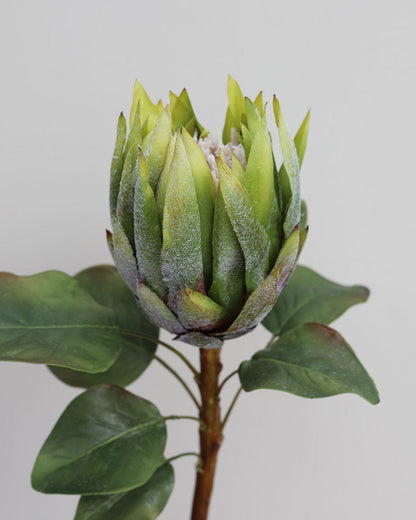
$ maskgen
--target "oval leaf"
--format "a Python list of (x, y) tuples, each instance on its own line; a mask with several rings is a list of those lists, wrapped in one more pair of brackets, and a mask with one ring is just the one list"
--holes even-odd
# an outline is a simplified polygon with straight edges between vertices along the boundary
[(313, 398), (320, 398), (345, 393), (354, 393), (364, 398), (372, 404), (377, 404), (379, 400), (377, 390), (372, 380), (357, 358), (353, 351), (340, 334), (324, 325), (316, 323), (308, 323), (290, 331), (272, 343), (270, 347), (256, 353), (250, 361), (246, 361), (241, 364), (239, 369), (240, 381), (245, 391), (250, 391), (258, 389), (272, 389), (288, 392), (302, 397)]
[(144, 484), (164, 461), (163, 452), (166, 441), (166, 428), (164, 420), (153, 404), (130, 393), (119, 387), (107, 385), (99, 385), (88, 390), (73, 400), (65, 410), (41, 449), (32, 472), (32, 485), (36, 490), (46, 493), (77, 494), (108, 494), (124, 492)]
[(115, 324), (112, 311), (96, 302), (76, 280), (62, 272), (56, 271), (49, 271), (30, 276), (19, 276), (9, 273), (0, 273), (0, 360), (48, 364), (67, 367), (86, 372), (103, 372), (111, 366), (118, 357), (120, 337), (118, 328)]
[(171, 464), (167, 463), (160, 467), (147, 483), (129, 492), (102, 496), (85, 496), (81, 498), (78, 506), (74, 520), (153, 520), (157, 518), (164, 508), (172, 492), (174, 483), (174, 472)]
[(369, 295), (368, 289), (362, 286), (343, 286), (327, 280), (307, 267), (297, 266), (286, 288), (281, 295), (273, 309), (263, 321), (263, 325), (275, 335), (280, 335), (301, 324), (309, 322), (318, 322), (328, 325), (346, 311), (349, 307), (366, 301)]
[[(102, 265), (85, 269), (74, 277), (80, 284), (99, 304), (103, 305), (112, 311), (115, 324), (120, 328), (120, 338), (118, 343), (121, 347), (121, 352), (114, 364), (105, 372), (98, 374), (90, 374), (58, 367), (48, 367), (60, 380), (70, 385), (88, 388), (103, 383), (115, 384), (121, 386), (126, 386), (138, 378), (147, 367), (153, 358), (158, 338), (159, 329), (150, 323), (140, 311), (133, 295), (124, 282), (114, 266)], [(141, 333), (153, 337), (156, 341), (150, 341), (140, 337)]]

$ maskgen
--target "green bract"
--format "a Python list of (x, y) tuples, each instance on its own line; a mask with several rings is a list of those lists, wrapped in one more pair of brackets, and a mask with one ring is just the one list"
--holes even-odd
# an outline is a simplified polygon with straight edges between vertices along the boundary
[(241, 335), (255, 328), (272, 308), (289, 279), (306, 236), (304, 212), (301, 208), (299, 172), (306, 146), (309, 118), (308, 114), (294, 139), (290, 135), (278, 101), (274, 98), (273, 106), (283, 157), (279, 169), (273, 153), (261, 92), (254, 101), (244, 97), (236, 81), (229, 77), (228, 84), (229, 103), (223, 134), (224, 145), (220, 145), (200, 124), (196, 118), (186, 90), (178, 96), (170, 93), (170, 105), (153, 104), (141, 85), (136, 82), (128, 132), (125, 117), (120, 115), (111, 172), (110, 202), (113, 232), (108, 235), (110, 248), (119, 272), (134, 294), (141, 309), (151, 322), (172, 332), (182, 341), (205, 348), (219, 346), (223, 340)]

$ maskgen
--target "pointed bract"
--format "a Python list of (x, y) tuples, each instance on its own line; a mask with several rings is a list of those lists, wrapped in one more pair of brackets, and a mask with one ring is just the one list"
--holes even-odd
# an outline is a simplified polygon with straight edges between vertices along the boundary
[(140, 307), (146, 317), (153, 323), (160, 327), (165, 329), (174, 334), (180, 334), (185, 332), (185, 330), (179, 322), (174, 314), (160, 298), (139, 279), (138, 278), (136, 291)]
[(226, 333), (232, 333), (238, 331), (248, 331), (258, 325), (271, 310), (275, 304), (278, 297), (285, 287), (295, 267), (299, 243), (299, 231), (297, 227), (283, 246), (273, 269), (264, 282), (258, 286), (248, 299), (237, 318), (228, 329)]
[(136, 288), (138, 272), (136, 261), (132, 247), (119, 219), (115, 216), (112, 220), (113, 233), (114, 255), (115, 263), (117, 268), (125, 282), (134, 294), (136, 292)]
[(250, 194), (234, 176), (226, 164), (221, 159), (217, 159), (217, 163), (220, 179), (220, 186), (225, 205), (226, 210), (243, 252), (245, 260), (245, 270), (246, 288), (250, 294), (264, 279), (267, 273), (269, 249), (270, 245), (265, 231), (256, 215)]
[(230, 323), (231, 319), (230, 315), (219, 305), (208, 297), (198, 292), (184, 287), (180, 292), (178, 297), (177, 312), (181, 324), (189, 331), (197, 331), (206, 332), (224, 329)]
[(204, 292), (202, 246), (199, 210), (195, 185), (191, 168), (181, 136), (179, 134), (176, 139), (175, 151), (170, 168), (164, 208), (163, 225), (162, 270), (163, 277), (169, 289), (169, 297), (168, 304), (171, 309), (175, 310), (177, 296), (181, 288), (186, 287)]
[(300, 200), (299, 183), (299, 170), (305, 152), (309, 123), (309, 112), (293, 140), (290, 135), (277, 98), (273, 104), (283, 155), (283, 165), (277, 169), (267, 125), (262, 91), (253, 101), (244, 96), (237, 82), (230, 76), (227, 84), (228, 104), (222, 145), (201, 126), (196, 117), (187, 90), (183, 89), (179, 95), (169, 92), (170, 105), (164, 107), (162, 101), (154, 105), (140, 83), (136, 81), (128, 137), (125, 119), (120, 115), (111, 172), (110, 204), (113, 224), (113, 235), (108, 234), (108, 243), (117, 267), (148, 319), (155, 324), (177, 334), (177, 339), (204, 348), (218, 348), (224, 339), (237, 337), (252, 330), (271, 309), (290, 276), (307, 234), (306, 204)]
[(119, 188), (122, 174), (124, 159), (124, 148), (127, 131), (126, 121), (123, 113), (121, 113), (118, 120), (116, 142), (111, 165), (110, 180), (110, 209), (111, 217), (115, 216)]
[(299, 173), (300, 169), (298, 156), (295, 144), (289, 132), (285, 119), (281, 110), (280, 103), (274, 95), (273, 104), (273, 108), (276, 121), (278, 128), (283, 157), (283, 165), (289, 182), (290, 190), (290, 200), (287, 201), (286, 213), (283, 225), (285, 236), (288, 237), (294, 228), (300, 222), (300, 182)]
[(172, 122), (170, 112), (163, 110), (159, 115), (154, 128), (151, 134), (149, 134), (150, 138), (144, 149), (144, 154), (146, 158), (149, 170), (149, 183), (153, 191), (156, 191), (157, 184), (165, 162), (167, 149), (171, 139), (172, 133)]
[(149, 182), (149, 173), (146, 160), (142, 151), (139, 151), (138, 159), (136, 163), (136, 177), (137, 179), (134, 192), (134, 235), (137, 264), (140, 278), (145, 283), (163, 299), (167, 297), (167, 288), (162, 278), (161, 265), (162, 233), (155, 197)]

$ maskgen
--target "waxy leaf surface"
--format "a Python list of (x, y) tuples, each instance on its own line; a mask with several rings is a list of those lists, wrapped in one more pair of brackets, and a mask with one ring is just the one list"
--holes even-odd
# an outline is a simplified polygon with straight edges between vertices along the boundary
[[(93, 374), (57, 367), (49, 367), (56, 377), (70, 385), (88, 388), (103, 383), (115, 384), (121, 386), (126, 386), (138, 378), (147, 367), (153, 358), (156, 347), (156, 343), (158, 336), (158, 328), (148, 322), (140, 310), (131, 292), (125, 284), (115, 267), (108, 265), (102, 265), (89, 268), (77, 274), (75, 278), (84, 289), (100, 304), (111, 310), (115, 324), (119, 329), (119, 339), (117, 343), (121, 347), (121, 351), (115, 363), (106, 371), (98, 374)], [(141, 337), (141, 333), (153, 337), (156, 341), (150, 341)]]
[(112, 313), (109, 309), (101, 305), (73, 278), (59, 271), (49, 271), (30, 276), (19, 276), (9, 273), (0, 273), (0, 360), (48, 364), (67, 367), (81, 371), (94, 372), (103, 372), (113, 364), (119, 353), (120, 334)]
[(171, 464), (167, 463), (158, 469), (148, 481), (143, 485), (128, 492), (110, 495), (88, 496), (83, 496), (80, 500), (74, 520), (152, 520), (156, 519), (164, 508), (172, 492), (174, 483), (174, 472)]
[(336, 331), (324, 325), (316, 323), (307, 323), (288, 332), (272, 343), (270, 347), (256, 353), (250, 361), (246, 361), (241, 364), (239, 370), (240, 380), (244, 390), (249, 391), (260, 389), (272, 389), (288, 392), (302, 397), (313, 398), (320, 398), (345, 393), (355, 393), (373, 404), (377, 404), (379, 400), (377, 390), (372, 380), (359, 361), (352, 349)]
[(156, 470), (164, 461), (163, 453), (166, 441), (166, 428), (164, 420), (153, 404), (116, 386), (100, 385), (88, 390), (73, 400), (65, 410), (41, 449), (32, 472), (32, 485), (36, 490), (46, 493), (77, 494), (87, 495), (94, 494), (113, 494), (131, 490), (147, 482)]
[(298, 265), (287, 286), (277, 301), (273, 309), (263, 321), (263, 325), (275, 335), (280, 335), (297, 326), (307, 322), (318, 322), (328, 325), (346, 311), (350, 306), (367, 301), (369, 290), (362, 286), (343, 286), (328, 280), (306, 267)]

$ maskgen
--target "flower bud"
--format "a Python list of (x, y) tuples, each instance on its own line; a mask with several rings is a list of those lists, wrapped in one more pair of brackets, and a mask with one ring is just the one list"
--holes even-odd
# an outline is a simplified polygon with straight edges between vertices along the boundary
[(282, 165), (277, 168), (266, 120), (265, 108), (261, 92), (254, 101), (244, 97), (236, 81), (229, 77), (228, 84), (229, 103), (223, 134), (224, 145), (219, 145), (216, 139), (203, 128), (196, 118), (186, 89), (178, 96), (170, 92), (170, 104), (164, 107), (161, 101), (154, 105), (142, 86), (136, 82), (130, 119), (129, 133), (123, 114), (119, 118), (116, 143), (111, 169), (110, 204), (113, 232), (108, 234), (110, 248), (119, 272), (134, 294), (141, 309), (151, 322), (175, 334), (178, 339), (202, 348), (214, 348), (220, 346), (223, 340), (244, 334), (255, 328), (272, 308), (294, 269), (307, 230), (300, 200), (299, 171), (306, 145), (309, 113), (293, 140), (290, 135), (278, 101), (275, 97), (273, 105), (283, 157)]

